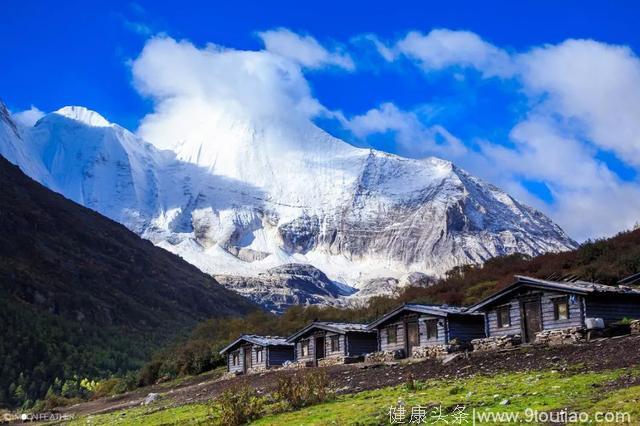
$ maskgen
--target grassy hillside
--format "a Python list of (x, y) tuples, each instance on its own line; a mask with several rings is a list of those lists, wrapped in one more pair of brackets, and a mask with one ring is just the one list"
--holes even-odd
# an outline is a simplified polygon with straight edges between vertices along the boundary
[(124, 372), (140, 366), (153, 350), (205, 318), (244, 314), (257, 308), (245, 299), (219, 285), (215, 280), (173, 254), (154, 246), (120, 225), (49, 190), (27, 177), (19, 169), (0, 157), (0, 295), (0, 357), (2, 364), (0, 379), (0, 406), (13, 406), (41, 398), (50, 389), (59, 393), (66, 384), (69, 395), (82, 377), (103, 377)]

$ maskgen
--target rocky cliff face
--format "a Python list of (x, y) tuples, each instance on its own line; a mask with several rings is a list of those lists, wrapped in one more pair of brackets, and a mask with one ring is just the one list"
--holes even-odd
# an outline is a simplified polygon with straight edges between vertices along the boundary
[[(376, 294), (374, 280), (385, 277), (384, 291), (388, 291), (388, 278), (398, 280), (414, 271), (436, 277), (457, 265), (482, 262), (490, 257), (518, 252), (531, 255), (574, 248), (575, 243), (546, 216), (440, 158), (413, 160), (378, 151), (355, 148), (312, 125), (289, 127), (276, 123), (220, 122), (225, 141), (202, 138), (182, 140), (170, 150), (160, 150), (93, 112), (80, 107), (66, 107), (41, 119), (32, 129), (17, 128), (8, 114), (3, 114), (0, 126), (0, 152), (34, 178), (71, 199), (120, 222), (156, 244), (178, 254), (210, 275), (244, 277), (223, 279), (227, 285), (269, 306), (296, 303), (321, 303), (355, 292), (367, 282), (367, 294)], [(309, 265), (327, 275), (328, 283), (298, 266), (294, 274), (272, 269), (288, 264)]]

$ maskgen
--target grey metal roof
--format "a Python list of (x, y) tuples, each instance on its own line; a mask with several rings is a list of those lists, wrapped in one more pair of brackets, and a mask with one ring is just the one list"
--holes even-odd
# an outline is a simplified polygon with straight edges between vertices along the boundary
[(341, 334), (352, 331), (365, 332), (369, 332), (366, 324), (320, 321), (314, 321), (287, 338), (287, 342), (292, 342), (296, 339), (312, 329), (317, 329), (329, 331)]
[(628, 285), (633, 284), (639, 281), (640, 281), (640, 272), (635, 274), (634, 274), (624, 278), (619, 281), (618, 282), (619, 285)]
[(282, 346), (280, 345), (290, 346), (291, 344), (287, 342), (286, 338), (278, 336), (270, 336), (248, 335), (242, 335), (237, 339), (235, 340), (220, 351), (220, 354), (223, 354), (238, 344), (244, 341), (244, 342), (251, 343), (256, 345), (265, 347), (272, 346)]
[(570, 282), (545, 280), (531, 277), (516, 275), (516, 281), (512, 284), (499, 291), (470, 307), (469, 310), (473, 312), (477, 312), (483, 307), (518, 289), (523, 286), (560, 291), (583, 295), (590, 294), (611, 294), (640, 296), (640, 290), (622, 286), (610, 286), (602, 284), (578, 280)]
[(468, 312), (466, 307), (459, 307), (446, 305), (426, 304), (403, 304), (377, 319), (368, 325), (368, 329), (372, 329), (391, 318), (399, 314), (403, 311), (408, 311), (442, 317), (446, 317), (450, 315), (476, 315), (478, 314)]

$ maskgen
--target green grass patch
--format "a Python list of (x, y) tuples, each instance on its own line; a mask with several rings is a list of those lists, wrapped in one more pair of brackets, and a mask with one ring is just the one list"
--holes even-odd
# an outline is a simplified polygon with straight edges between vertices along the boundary
[(209, 404), (200, 404), (191, 404), (168, 408), (161, 408), (152, 406), (139, 407), (93, 416), (83, 416), (67, 423), (63, 423), (64, 425), (75, 426), (81, 426), (134, 425), (154, 426), (167, 425), (211, 425), (215, 414)]
[[(611, 411), (625, 411), (630, 413), (632, 421), (640, 423), (640, 385), (603, 393), (604, 386), (625, 375), (640, 376), (640, 369), (620, 369), (594, 373), (560, 372), (551, 371), (503, 374), (492, 376), (477, 376), (460, 380), (440, 379), (417, 381), (415, 390), (409, 390), (403, 385), (339, 396), (331, 401), (290, 412), (275, 413), (283, 407), (276, 404), (267, 407), (267, 415), (251, 424), (260, 425), (370, 425), (389, 424), (389, 408), (402, 402), (410, 413), (413, 406), (425, 407), (430, 410), (441, 406), (444, 414), (451, 416), (456, 406), (465, 406), (465, 412), (470, 414), (472, 410), (492, 412), (513, 412), (524, 413), (526, 409), (548, 412), (567, 408), (591, 413)], [(99, 416), (83, 417), (75, 420), (71, 425), (187, 425), (216, 424), (216, 404), (192, 404), (173, 408), (141, 407)], [(407, 424), (411, 415), (407, 415)]]
[[(602, 397), (597, 385), (611, 381), (629, 372), (623, 369), (609, 372), (578, 374), (567, 376), (557, 372), (521, 373), (504, 374), (491, 377), (482, 376), (461, 380), (431, 380), (423, 383), (419, 383), (415, 391), (408, 391), (404, 385), (337, 397), (335, 401), (306, 408), (302, 410), (264, 417), (253, 424), (260, 425), (372, 425), (389, 424), (389, 408), (404, 403), (409, 414), (414, 406), (427, 407), (428, 411), (440, 407), (451, 423), (454, 409), (458, 406), (465, 406), (465, 412), (470, 413), (474, 407), (477, 411), (500, 412), (508, 411), (524, 413), (527, 408), (541, 412), (558, 410), (567, 407), (583, 406), (587, 411), (594, 411), (592, 406), (587, 403), (595, 398)], [(605, 407), (612, 407), (609, 401), (603, 401), (603, 406), (598, 408), (606, 412)], [(504, 400), (508, 400), (507, 405), (502, 405)]]

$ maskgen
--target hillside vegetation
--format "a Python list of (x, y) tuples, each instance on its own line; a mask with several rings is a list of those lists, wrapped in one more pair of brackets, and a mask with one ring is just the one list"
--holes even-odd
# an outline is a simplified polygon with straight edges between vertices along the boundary
[(398, 301), (411, 301), (422, 300), (463, 305), (472, 304), (512, 282), (514, 275), (526, 275), (538, 278), (560, 279), (566, 277), (576, 277), (580, 279), (610, 285), (614, 285), (621, 279), (640, 271), (640, 228), (632, 231), (623, 232), (611, 238), (585, 242), (577, 249), (565, 252), (545, 254), (532, 258), (518, 254), (491, 259), (481, 266), (462, 266), (449, 271), (446, 277), (433, 286), (426, 289), (410, 288), (398, 296)]
[(156, 381), (183, 375), (196, 374), (224, 364), (224, 360), (218, 354), (219, 350), (241, 334), (255, 334), (288, 336), (314, 319), (353, 322), (369, 322), (401, 303), (417, 302), (462, 305), (470, 305), (512, 282), (514, 275), (519, 274), (541, 278), (569, 276), (614, 285), (619, 279), (640, 271), (640, 229), (621, 233), (613, 238), (586, 242), (574, 251), (544, 255), (533, 258), (521, 255), (513, 255), (491, 259), (481, 266), (465, 266), (456, 268), (448, 273), (446, 277), (429, 287), (408, 287), (394, 296), (374, 297), (362, 306), (347, 308), (308, 306), (294, 306), (280, 316), (262, 312), (255, 312), (243, 317), (209, 319), (199, 324), (188, 337), (157, 353), (153, 361), (145, 366), (142, 383), (150, 384)]

